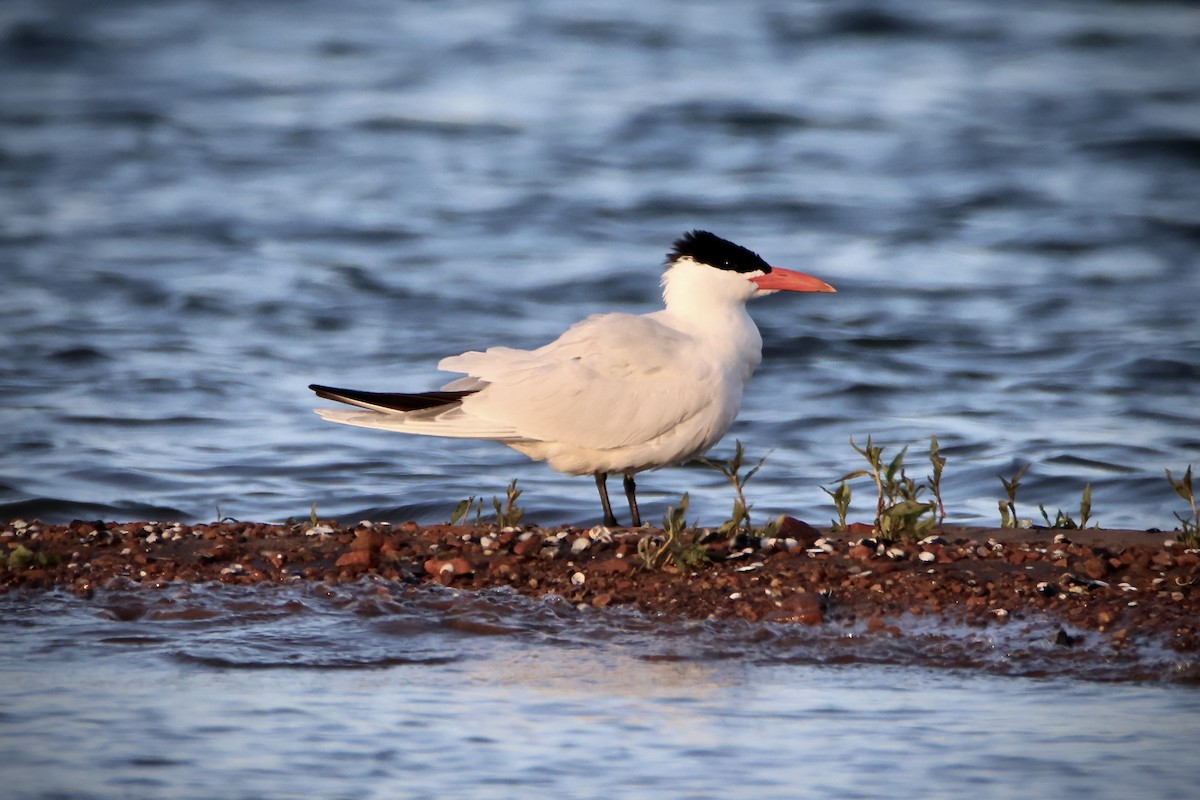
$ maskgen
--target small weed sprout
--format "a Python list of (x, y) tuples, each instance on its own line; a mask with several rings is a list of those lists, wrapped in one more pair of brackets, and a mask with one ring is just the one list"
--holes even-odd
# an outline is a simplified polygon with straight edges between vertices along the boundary
[(1057, 511), (1055, 520), (1051, 521), (1043, 505), (1039, 505), (1039, 509), (1048, 527), (1063, 529), (1080, 529), (1087, 528), (1090, 520), (1091, 510), (1091, 493), (1090, 482), (1083, 489), (1080, 506), (1080, 519), (1077, 523), (1069, 514), (1064, 513), (1061, 509)]
[(847, 516), (851, 501), (851, 487), (844, 478), (835, 490), (831, 490), (821, 487), (833, 500), (838, 519), (831, 522), (831, 527), (834, 532), (845, 532), (847, 524)]
[[(475, 504), (476, 499), (473, 495), (459, 502), (451, 513), (449, 520), (449, 525), (456, 525), (465, 520), (470, 511)], [(478, 520), (480, 512), (477, 507), (476, 516)]]
[(997, 476), (1002, 484), (1007, 496), (1007, 500), (999, 501), (999, 509), (1001, 521), (1001, 528), (1017, 528), (1021, 526), (1016, 510), (1016, 504), (1017, 491), (1022, 477), (1031, 465), (1027, 463), (1020, 466), (1010, 480), (1006, 480), (1003, 476)]
[[(509, 527), (519, 527), (525, 511), (515, 503), (523, 491), (516, 488), (517, 480), (513, 479), (507, 486), (504, 501), (493, 495), (492, 504), (495, 514), (495, 525), (500, 528)], [(474, 527), (483, 527), (482, 515), (484, 502), (482, 497), (478, 498), (472, 495), (458, 503), (452, 511), (449, 518), (449, 525), (467, 524), (467, 517), (474, 510)]]
[(866, 470), (856, 470), (846, 474), (839, 480), (843, 482), (860, 477), (871, 477), (874, 481), (877, 491), (876, 523), (882, 516), (885, 505), (885, 497), (882, 474), (882, 458), (883, 448), (874, 446), (870, 435), (864, 448), (857, 446), (851, 436), (849, 445), (867, 461), (870, 468)]
[[(317, 506), (316, 502), (312, 502), (310, 506), (307, 531), (318, 527)], [(296, 517), (289, 517), (285, 520), (284, 525), (289, 528), (294, 528), (301, 527), (301, 524)], [(230, 521), (237, 522), (231, 518), (220, 516), (220, 507), (217, 505), (217, 522), (222, 523)]]
[(937, 506), (937, 524), (943, 523), (946, 517), (945, 507), (941, 493), (941, 478), (947, 459), (941, 455), (937, 438), (933, 436), (930, 440), (929, 458), (932, 468), (932, 472), (928, 479), (930, 488)]
[(1046, 527), (1057, 529), (1076, 529), (1080, 526), (1067, 514), (1060, 509), (1056, 511), (1056, 518), (1052, 521), (1049, 517), (1044, 505), (1039, 504), (1039, 510), (1046, 523)]
[[(870, 477), (875, 484), (877, 492), (877, 511), (874, 523), (876, 534), (882, 541), (894, 541), (904, 538), (915, 540), (925, 537), (938, 521), (938, 503), (921, 501), (920, 494), (929, 487), (907, 476), (903, 461), (908, 448), (904, 447), (885, 465), (883, 457), (884, 448), (875, 445), (869, 436), (866, 447), (858, 447), (851, 437), (850, 444), (868, 463), (868, 469), (852, 471), (840, 479), (841, 484), (859, 477)], [(931, 458), (939, 485), (941, 476), (941, 465), (932, 457), (938, 453), (935, 445), (931, 445)], [(848, 491), (845, 499), (848, 508)], [(835, 504), (839, 501), (835, 495)]]
[(731, 459), (718, 461), (702, 457), (696, 459), (701, 463), (721, 473), (733, 486), (735, 494), (732, 516), (717, 529), (719, 533), (729, 535), (735, 534), (743, 529), (753, 530), (749, 513), (750, 507), (745, 498), (744, 487), (762, 467), (769, 453), (758, 461), (744, 476), (740, 475), (744, 460), (744, 446), (738, 439), (735, 443), (735, 453)]
[(686, 513), (689, 502), (689, 493), (684, 493), (678, 506), (669, 507), (663, 519), (663, 528), (666, 538), (661, 545), (655, 545), (651, 537), (647, 536), (640, 539), (638, 543), (638, 554), (647, 569), (656, 569), (663, 563), (672, 543), (686, 530)]
[(656, 569), (661, 568), (669, 556), (672, 560), (676, 568), (682, 571), (690, 571), (710, 561), (707, 550), (698, 540), (697, 529), (686, 522), (686, 514), (689, 502), (689, 495), (684, 493), (679, 504), (669, 508), (663, 519), (663, 529), (665, 537), (661, 544), (656, 544), (652, 537), (646, 536), (638, 541), (638, 554), (645, 568)]
[(502, 505), (499, 498), (493, 496), (493, 504), (496, 514), (496, 525), (501, 528), (519, 526), (524, 514), (524, 510), (516, 505), (516, 501), (523, 492), (516, 488), (517, 480), (513, 479), (506, 489), (506, 499)]
[(1181, 524), (1181, 529), (1178, 539), (1181, 543), (1190, 548), (1200, 547), (1200, 511), (1197, 507), (1197, 503), (1193, 485), (1193, 470), (1190, 464), (1181, 479), (1176, 480), (1169, 469), (1166, 470), (1166, 477), (1172, 489), (1184, 500), (1189, 504), (1192, 516), (1190, 520), (1175, 511), (1175, 515)]

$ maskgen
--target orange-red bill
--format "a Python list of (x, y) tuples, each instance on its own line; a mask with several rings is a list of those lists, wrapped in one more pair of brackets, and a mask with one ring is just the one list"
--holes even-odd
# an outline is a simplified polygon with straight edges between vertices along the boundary
[(799, 272), (776, 267), (772, 267), (772, 271), (763, 275), (754, 277), (750, 279), (759, 289), (800, 292), (817, 292), (832, 293), (837, 291), (828, 284), (816, 278)]

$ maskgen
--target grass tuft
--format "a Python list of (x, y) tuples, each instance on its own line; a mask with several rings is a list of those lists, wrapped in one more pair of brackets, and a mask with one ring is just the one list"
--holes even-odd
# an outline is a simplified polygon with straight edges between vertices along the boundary
[(520, 526), (525, 511), (515, 503), (523, 491), (516, 488), (517, 480), (513, 479), (506, 488), (506, 498), (503, 505), (498, 497), (493, 497), (493, 504), (496, 514), (496, 525), (501, 528)]
[[(502, 501), (498, 496), (493, 496), (492, 503), (495, 514), (494, 524), (499, 528), (512, 527), (519, 527), (524, 517), (524, 511), (516, 502), (523, 491), (516, 488), (517, 480), (513, 479), (506, 488), (506, 498)], [(477, 528), (482, 526), (483, 499), (472, 495), (458, 503), (452, 511), (449, 518), (449, 525), (465, 524), (469, 514), (474, 510), (474, 524)]]
[(1200, 547), (1200, 516), (1194, 491), (1192, 466), (1190, 464), (1181, 479), (1176, 480), (1169, 469), (1166, 470), (1166, 477), (1172, 489), (1189, 504), (1191, 512), (1191, 520), (1175, 512), (1173, 513), (1182, 525), (1178, 537), (1179, 542), (1190, 548)]
[(646, 569), (656, 570), (662, 567), (669, 557), (680, 571), (691, 571), (711, 561), (707, 549), (699, 540), (700, 536), (695, 526), (687, 525), (686, 514), (689, 502), (689, 495), (684, 493), (679, 504), (669, 508), (663, 519), (664, 539), (660, 542), (655, 542), (656, 537), (646, 536), (638, 541), (638, 555)]
[(1003, 476), (998, 476), (1003, 486), (1007, 496), (1007, 500), (999, 501), (999, 509), (1002, 528), (1020, 528), (1021, 524), (1016, 509), (1016, 503), (1017, 493), (1020, 481), (1030, 465), (1027, 463), (1020, 466), (1010, 480), (1006, 480)]
[(833, 500), (838, 519), (831, 521), (831, 529), (835, 532), (845, 532), (847, 524), (847, 516), (851, 502), (852, 490), (846, 479), (842, 479), (836, 489), (832, 490), (825, 487), (821, 487)]
[[(1051, 521), (1044, 505), (1039, 505), (1039, 509), (1048, 527), (1060, 529), (1081, 529), (1089, 527), (1091, 511), (1091, 493), (1090, 482), (1083, 489), (1080, 507), (1080, 519), (1077, 523), (1069, 514), (1057, 509), (1055, 520)], [(1094, 524), (1090, 527), (1099, 527)]]
[(701, 463), (721, 473), (732, 484), (735, 495), (731, 517), (721, 524), (717, 530), (720, 534), (733, 535), (744, 530), (753, 531), (750, 515), (750, 504), (745, 500), (744, 487), (760, 470), (770, 453), (760, 459), (743, 477), (740, 473), (744, 460), (744, 448), (739, 439), (735, 443), (735, 452), (733, 458), (726, 460), (713, 460), (703, 457), (696, 459)]
[(940, 485), (945, 459), (941, 457), (935, 440), (931, 442), (930, 457), (934, 474), (929, 479), (931, 484), (938, 486), (934, 501), (921, 500), (922, 493), (930, 489), (930, 485), (919, 483), (907, 475), (904, 460), (908, 447), (903, 447), (889, 462), (884, 460), (884, 448), (875, 445), (870, 435), (865, 446), (860, 448), (851, 437), (850, 445), (868, 463), (868, 468), (853, 471), (839, 478), (839, 489), (832, 491), (825, 489), (834, 499), (839, 515), (841, 529), (845, 529), (845, 513), (849, 505), (850, 492), (847, 483), (858, 478), (869, 477), (876, 487), (876, 514), (873, 527), (879, 540), (888, 542), (906, 539), (915, 541), (925, 537), (940, 520)]

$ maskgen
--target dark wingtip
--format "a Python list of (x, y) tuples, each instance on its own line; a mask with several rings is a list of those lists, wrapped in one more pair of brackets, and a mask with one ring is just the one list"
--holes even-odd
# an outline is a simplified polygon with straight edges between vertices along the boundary
[(308, 387), (321, 398), (343, 403), (374, 409), (404, 412), (433, 408), (453, 404), (476, 391), (434, 391), (418, 393), (399, 393), (379, 392), (345, 389), (313, 384)]
[(340, 399), (334, 394), (341, 391), (335, 388), (316, 384), (311, 384), (307, 387), (318, 395), (316, 396), (326, 399), (336, 400)]

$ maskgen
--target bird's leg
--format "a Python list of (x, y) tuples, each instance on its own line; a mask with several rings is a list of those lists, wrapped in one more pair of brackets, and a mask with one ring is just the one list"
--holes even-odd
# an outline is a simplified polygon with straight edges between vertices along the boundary
[(604, 513), (604, 525), (608, 527), (617, 527), (619, 524), (612, 511), (606, 487), (607, 473), (601, 472), (597, 472), (595, 475), (596, 484), (598, 489)]
[(624, 487), (631, 513), (632, 521), (632, 527), (636, 528), (641, 526), (641, 522), (640, 515), (636, 499), (636, 485), (631, 471), (624, 474)]

